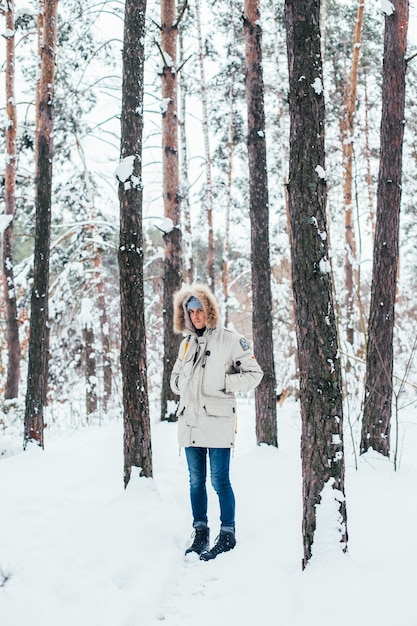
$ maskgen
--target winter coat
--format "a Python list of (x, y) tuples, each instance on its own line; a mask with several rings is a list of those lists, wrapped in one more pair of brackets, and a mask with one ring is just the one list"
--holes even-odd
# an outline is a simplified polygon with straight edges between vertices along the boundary
[[(244, 338), (236, 333), (220, 326), (220, 316), (216, 300), (208, 287), (201, 285), (184, 286), (174, 297), (174, 332), (179, 333), (188, 333), (181, 343), (177, 359), (171, 375), (171, 389), (180, 396), (177, 413), (178, 419), (178, 435), (180, 447), (215, 447), (220, 448), (233, 447), (236, 429), (236, 393), (250, 391), (260, 383), (263, 373)], [(186, 305), (191, 296), (196, 296), (203, 306), (206, 317), (206, 329), (200, 337), (191, 321)]]

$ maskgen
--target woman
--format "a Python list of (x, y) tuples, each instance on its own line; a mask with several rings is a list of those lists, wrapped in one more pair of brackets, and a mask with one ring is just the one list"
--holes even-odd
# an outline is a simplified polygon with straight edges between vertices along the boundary
[[(236, 546), (235, 531), (235, 499), (229, 476), (230, 452), (234, 445), (236, 426), (236, 393), (250, 391), (258, 385), (263, 375), (261, 368), (252, 354), (245, 338), (230, 330), (221, 327), (219, 309), (215, 297), (207, 286), (199, 284), (182, 287), (174, 296), (174, 332), (188, 335), (183, 339), (171, 377), (171, 388), (180, 398), (177, 412), (179, 445), (185, 448), (190, 478), (190, 498), (195, 532), (193, 544), (186, 550), (186, 554), (196, 552), (202, 560), (211, 560), (221, 553), (232, 549)], [(208, 526), (206, 478), (207, 474), (207, 456), (209, 457), (211, 482), (219, 498), (221, 527), (215, 545), (209, 550), (209, 530)]]

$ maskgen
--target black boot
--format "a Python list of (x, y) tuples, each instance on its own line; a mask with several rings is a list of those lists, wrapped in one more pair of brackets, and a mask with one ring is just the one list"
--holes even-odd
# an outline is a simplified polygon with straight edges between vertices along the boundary
[(220, 531), (220, 533), (216, 540), (215, 544), (211, 550), (205, 551), (200, 554), (200, 559), (206, 561), (214, 559), (222, 552), (226, 552), (234, 548), (236, 544), (236, 541), (234, 533), (230, 531)]
[(201, 556), (202, 551), (207, 551), (209, 547), (209, 536), (210, 532), (208, 527), (204, 526), (197, 526), (195, 529), (194, 539), (192, 545), (186, 549), (185, 554), (190, 554), (188, 553), (194, 552)]

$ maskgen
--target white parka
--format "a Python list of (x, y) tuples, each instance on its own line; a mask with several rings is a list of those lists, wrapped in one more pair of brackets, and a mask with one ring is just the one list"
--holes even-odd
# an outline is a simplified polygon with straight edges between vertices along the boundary
[[(171, 389), (180, 396), (177, 413), (178, 419), (178, 438), (181, 447), (233, 447), (236, 428), (236, 393), (250, 391), (260, 383), (263, 373), (244, 338), (233, 331), (220, 327), (220, 316), (216, 300), (208, 287), (204, 285), (195, 284), (183, 288), (174, 295), (174, 331), (178, 333), (188, 333), (181, 343), (178, 356), (171, 375)], [(206, 317), (206, 329), (200, 337), (191, 321), (186, 305), (193, 295), (202, 303)]]

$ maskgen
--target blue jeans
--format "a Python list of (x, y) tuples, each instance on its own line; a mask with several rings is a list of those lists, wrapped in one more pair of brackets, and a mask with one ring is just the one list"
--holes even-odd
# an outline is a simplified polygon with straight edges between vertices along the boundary
[(185, 447), (190, 479), (190, 495), (193, 518), (193, 526), (207, 526), (208, 521), (207, 512), (207, 492), (206, 488), (207, 466), (207, 451), (210, 459), (210, 475), (212, 485), (219, 499), (221, 530), (235, 530), (235, 499), (229, 476), (231, 448), (219, 448)]

